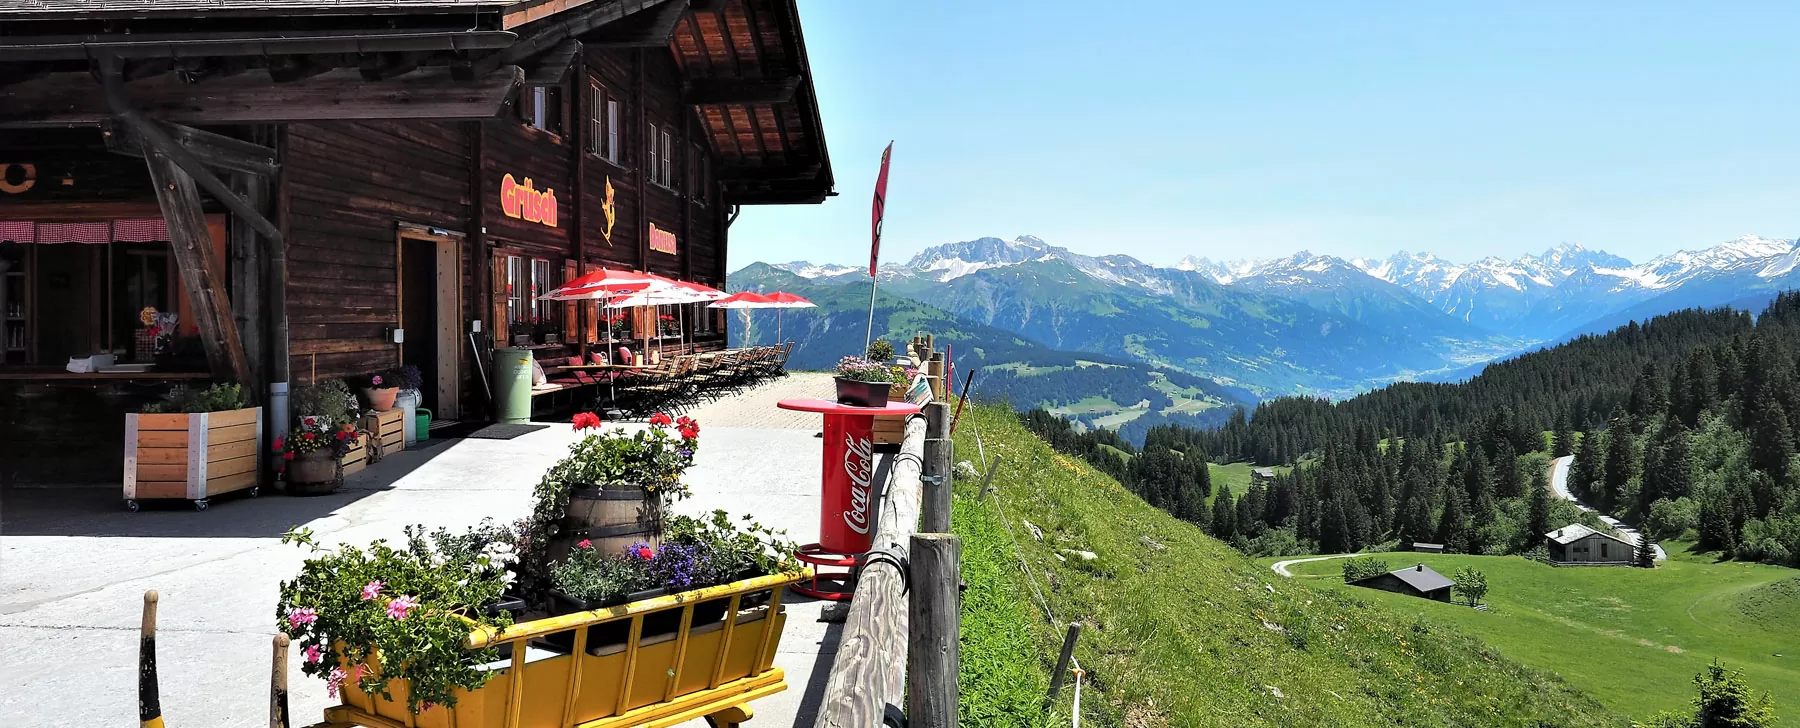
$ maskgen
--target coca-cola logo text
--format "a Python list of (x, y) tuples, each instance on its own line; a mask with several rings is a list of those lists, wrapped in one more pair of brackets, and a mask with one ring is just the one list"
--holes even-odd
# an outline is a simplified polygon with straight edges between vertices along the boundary
[(869, 438), (846, 436), (844, 468), (851, 481), (851, 508), (842, 512), (846, 526), (859, 535), (868, 535), (870, 520), (871, 483), (874, 465), (872, 442)]

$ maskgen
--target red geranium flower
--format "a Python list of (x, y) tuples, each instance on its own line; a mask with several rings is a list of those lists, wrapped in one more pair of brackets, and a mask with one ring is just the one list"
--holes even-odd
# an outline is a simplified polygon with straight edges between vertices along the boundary
[(667, 426), (673, 423), (672, 419), (667, 413), (659, 412), (652, 415), (648, 423), (653, 426)]
[(272, 451), (279, 452), (283, 450), (285, 446), (285, 437), (276, 437), (272, 444)]
[(647, 546), (637, 548), (636, 554), (639, 558), (647, 560), (652, 559), (654, 555), (652, 549)]
[(573, 416), (572, 421), (573, 428), (577, 430), (592, 429), (599, 429), (601, 426), (601, 420), (596, 414), (589, 412), (582, 412)]
[(339, 441), (345, 441), (349, 436), (349, 432), (339, 431), (334, 437)]
[(296, 455), (294, 452), (286, 452), (282, 455), (284, 460), (290, 460), (295, 459)]
[(678, 434), (684, 439), (692, 440), (697, 438), (699, 433), (699, 428), (697, 424), (689, 424), (677, 427)]
[(302, 436), (304, 440), (310, 441), (315, 439), (315, 433), (311, 432), (305, 432)]

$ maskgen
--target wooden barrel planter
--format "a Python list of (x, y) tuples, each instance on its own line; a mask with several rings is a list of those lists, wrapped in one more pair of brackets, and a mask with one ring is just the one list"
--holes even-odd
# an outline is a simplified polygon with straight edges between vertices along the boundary
[(290, 495), (305, 496), (329, 494), (338, 490), (342, 482), (340, 471), (341, 464), (334, 458), (328, 448), (298, 455), (287, 463), (286, 476), (287, 491)]
[(560, 562), (582, 540), (592, 541), (592, 547), (606, 553), (616, 553), (635, 543), (645, 543), (654, 547), (659, 545), (662, 531), (661, 497), (640, 487), (630, 486), (615, 489), (596, 486), (578, 486), (571, 491), (569, 503), (557, 534), (547, 545), (547, 558), (550, 563)]

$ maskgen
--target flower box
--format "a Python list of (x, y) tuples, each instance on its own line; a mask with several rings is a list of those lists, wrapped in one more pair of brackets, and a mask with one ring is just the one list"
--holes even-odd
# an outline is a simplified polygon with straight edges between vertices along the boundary
[(261, 470), (262, 410), (258, 407), (212, 412), (157, 414), (127, 413), (124, 448), (123, 493), (128, 509), (137, 510), (142, 499), (183, 499), (192, 501), (197, 510), (206, 510), (210, 496), (247, 489), (256, 495)]
[[(718, 716), (720, 723), (735, 723), (748, 713), (748, 702), (786, 689), (785, 674), (772, 664), (785, 624), (780, 595), (785, 587), (806, 577), (804, 573), (765, 576), (604, 608), (514, 624), (501, 632), (479, 627), (464, 642), (470, 648), (503, 643), (514, 644), (513, 657), (482, 666), (495, 676), (479, 689), (457, 692), (455, 706), (433, 706), (414, 716), (407, 711), (407, 683), (390, 681), (388, 699), (362, 692), (353, 680), (343, 683), (342, 704), (325, 711), (326, 721), (365, 726), (407, 725), (422, 728), (579, 725), (594, 728), (676, 724), (693, 717)], [(576, 648), (563, 655), (525, 646), (556, 633), (572, 633)], [(590, 628), (618, 622), (626, 624), (624, 641), (589, 645)], [(646, 635), (643, 630), (646, 619), (676, 614), (679, 628), (672, 634)], [(695, 618), (695, 606), (721, 600), (727, 603), (727, 612), (711, 622)], [(753, 595), (768, 594), (767, 605), (745, 608)], [(372, 658), (363, 668), (379, 670), (378, 661)]]
[(374, 446), (378, 448), (380, 453), (385, 456), (405, 449), (404, 420), (404, 410), (394, 409), (386, 411), (369, 413), (363, 416), (360, 427), (368, 433)]

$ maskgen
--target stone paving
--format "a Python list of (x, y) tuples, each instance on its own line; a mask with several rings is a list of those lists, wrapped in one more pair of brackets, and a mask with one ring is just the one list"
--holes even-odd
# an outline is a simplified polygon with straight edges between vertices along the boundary
[[(291, 525), (308, 525), (326, 542), (399, 538), (405, 524), (424, 523), (460, 528), (488, 516), (510, 520), (528, 513), (531, 485), (576, 437), (565, 423), (510, 440), (438, 440), (391, 456), (348, 480), (343, 492), (314, 498), (221, 499), (203, 514), (185, 508), (124, 512), (117, 487), (18, 489), (0, 493), (0, 726), (126, 726), (136, 721), (136, 645), (143, 591), (161, 592), (158, 650), (163, 711), (168, 726), (265, 726), (270, 643), (279, 581), (296, 573), (305, 554), (277, 540)], [(773, 405), (781, 397), (830, 396), (829, 375), (794, 375), (691, 411), (703, 425), (702, 444), (688, 479), (695, 495), (677, 508), (697, 514), (717, 508), (749, 514), (805, 543), (818, 535), (818, 415), (782, 412)], [(836, 645), (837, 627), (816, 621), (822, 604), (789, 595), (789, 619), (776, 664), (786, 670), (790, 690), (756, 702), (754, 726), (810, 726)], [(298, 652), (290, 657), (293, 714), (300, 726), (318, 720), (328, 701), (322, 682), (299, 675)]]

